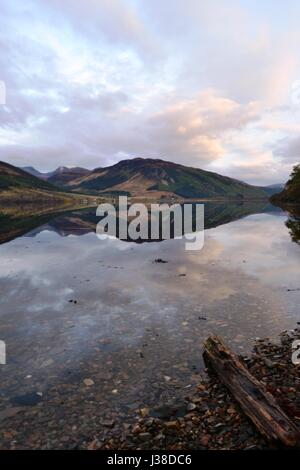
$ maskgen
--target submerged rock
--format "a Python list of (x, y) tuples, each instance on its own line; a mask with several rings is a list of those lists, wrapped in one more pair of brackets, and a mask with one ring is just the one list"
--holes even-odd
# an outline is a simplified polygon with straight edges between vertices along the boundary
[(39, 403), (42, 399), (41, 394), (37, 392), (31, 392), (26, 394), (14, 397), (10, 400), (12, 404), (15, 404), (21, 406), (33, 406)]
[(84, 384), (89, 387), (90, 386), (94, 385), (94, 381), (92, 379), (88, 378), (87, 378), (83, 380)]

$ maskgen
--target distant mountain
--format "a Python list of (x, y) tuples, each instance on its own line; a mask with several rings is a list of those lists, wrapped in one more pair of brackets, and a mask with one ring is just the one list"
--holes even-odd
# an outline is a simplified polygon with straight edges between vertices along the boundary
[(80, 167), (75, 167), (71, 168), (65, 167), (58, 167), (47, 179), (48, 181), (53, 184), (64, 187), (71, 183), (79, 178), (85, 177), (91, 173), (91, 171)]
[(294, 167), (289, 180), (286, 184), (283, 190), (278, 194), (272, 196), (271, 200), (275, 203), (300, 204), (300, 163)]
[(69, 183), (78, 178), (88, 175), (91, 171), (83, 168), (77, 167), (70, 168), (62, 166), (53, 171), (49, 172), (43, 173), (30, 166), (21, 168), (25, 171), (30, 174), (39, 178), (40, 179), (48, 181), (53, 184), (61, 187), (65, 187)]
[(125, 160), (109, 167), (96, 169), (84, 176), (68, 183), (67, 187), (73, 191), (94, 194), (106, 193), (113, 194), (127, 194), (133, 196), (150, 196), (157, 197), (174, 195), (186, 198), (249, 199), (268, 197), (268, 192), (261, 188), (247, 184), (241, 181), (207, 171), (157, 159), (152, 159), (134, 158), (136, 159)]
[(22, 167), (21, 169), (26, 172), (41, 179), (46, 180), (53, 174), (53, 172), (45, 173), (43, 173), (35, 169), (34, 167), (30, 166), (25, 166), (27, 167)]
[(282, 191), (285, 185), (284, 183), (278, 183), (276, 184), (269, 185), (261, 188), (265, 191), (271, 196), (274, 194), (276, 194)]
[(285, 183), (275, 183), (277, 184), (272, 184), (265, 187), (265, 188), (278, 189), (283, 189), (285, 185)]

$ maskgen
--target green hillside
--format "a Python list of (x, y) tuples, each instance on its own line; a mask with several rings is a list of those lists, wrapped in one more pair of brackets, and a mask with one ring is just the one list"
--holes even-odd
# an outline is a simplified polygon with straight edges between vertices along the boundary
[(26, 172), (7, 163), (0, 162), (0, 194), (4, 191), (15, 189), (36, 189), (50, 191), (60, 191), (56, 187), (51, 184), (36, 177)]
[(186, 198), (206, 198), (259, 199), (268, 197), (267, 192), (258, 187), (249, 185), (240, 181), (211, 172), (185, 166), (160, 160), (136, 158), (136, 159), (122, 161), (110, 167), (95, 170), (85, 177), (73, 182), (70, 188), (77, 191), (92, 193), (106, 192), (123, 193), (134, 195), (149, 195), (156, 192), (163, 193), (168, 192)]
[(22, 212), (29, 209), (32, 206), (38, 207), (42, 210), (52, 210), (64, 207), (73, 207), (92, 206), (97, 205), (99, 198), (92, 196), (80, 194), (74, 194), (58, 188), (52, 184), (29, 173), (4, 162), (0, 162), (0, 210), (7, 209), (13, 205), (17, 208), (21, 208)]

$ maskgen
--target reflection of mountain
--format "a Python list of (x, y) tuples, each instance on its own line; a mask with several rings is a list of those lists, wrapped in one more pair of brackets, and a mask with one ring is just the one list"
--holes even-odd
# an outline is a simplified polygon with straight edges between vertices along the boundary
[[(48, 207), (48, 210), (44, 212), (38, 211), (36, 212), (32, 211), (32, 213), (28, 212), (24, 213), (24, 215), (18, 214), (19, 215), (14, 214), (0, 213), (0, 243), (4, 243), (19, 237), (25, 235), (32, 230), (36, 230), (37, 227), (43, 227), (50, 219), (54, 219), (60, 212), (54, 210), (50, 212)], [(38, 229), (37, 233), (42, 230)]]
[[(78, 236), (96, 231), (96, 226), (100, 219), (96, 214), (96, 208), (89, 208), (64, 212), (48, 214), (39, 214), (29, 213), (24, 216), (15, 217), (17, 216), (0, 215), (0, 243), (6, 242), (23, 235), (34, 237), (39, 233), (46, 230), (55, 232), (61, 236), (75, 235)], [(281, 210), (267, 203), (241, 203), (238, 204), (210, 203), (205, 203), (205, 228), (207, 229), (231, 222), (251, 214)]]
[(205, 228), (207, 229), (219, 226), (247, 216), (252, 214), (270, 212), (281, 212), (281, 210), (270, 204), (261, 202), (252, 203), (248, 202), (249, 203), (222, 204), (205, 203)]
[[(88, 233), (95, 232), (96, 223), (91, 220), (85, 220), (83, 216), (77, 214), (72, 212), (68, 215), (63, 216), (59, 216), (52, 221), (41, 226), (29, 232), (26, 236), (30, 236), (33, 237), (45, 230), (54, 232), (58, 234), (63, 237), (71, 235), (80, 236)], [(89, 215), (92, 217), (92, 214)]]

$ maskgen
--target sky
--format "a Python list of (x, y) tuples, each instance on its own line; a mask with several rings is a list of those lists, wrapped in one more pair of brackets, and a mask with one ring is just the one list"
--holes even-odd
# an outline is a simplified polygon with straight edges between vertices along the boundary
[(159, 158), (220, 173), (255, 184), (272, 184), (286, 181), (293, 166), (300, 161), (300, 1), (294, 0), (163, 0), (2, 0), (0, 6), (0, 78), (6, 89), (6, 104), (0, 104), (0, 160), (19, 166), (33, 166), (42, 171), (50, 171), (61, 165), (92, 168), (110, 165), (124, 159), (138, 157)]

